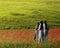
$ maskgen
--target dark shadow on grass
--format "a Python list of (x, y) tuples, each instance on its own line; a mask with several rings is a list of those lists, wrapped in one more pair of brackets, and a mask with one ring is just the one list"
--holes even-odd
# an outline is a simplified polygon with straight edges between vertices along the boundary
[(25, 14), (21, 13), (12, 13), (9, 15), (16, 16), (25, 16)]
[(58, 0), (54, 1), (46, 1), (46, 4), (50, 5), (49, 4), (51, 5), (52, 4), (60, 4), (60, 1), (56, 1)]

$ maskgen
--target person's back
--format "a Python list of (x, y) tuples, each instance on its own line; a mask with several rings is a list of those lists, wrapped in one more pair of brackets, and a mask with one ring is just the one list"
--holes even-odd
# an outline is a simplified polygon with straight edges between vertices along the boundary
[(35, 35), (34, 40), (38, 41), (42, 41), (42, 32), (43, 24), (42, 26), (43, 21), (39, 22), (38, 22), (35, 28)]
[(43, 21), (40, 21), (40, 25), (39, 32), (39, 41), (42, 42), (43, 42)]
[(38, 41), (42, 42), (40, 41), (42, 41), (41, 31), (42, 33), (41, 26), (41, 21), (38, 29)]
[(35, 28), (35, 33), (34, 40), (38, 40), (38, 34), (39, 24), (41, 23), (38, 22)]
[(43, 26), (44, 37), (44, 41), (45, 39), (47, 42), (48, 38), (48, 26), (46, 21), (44, 21)]
[(43, 25), (43, 27), (44, 37), (46, 32), (46, 27), (44, 22)]

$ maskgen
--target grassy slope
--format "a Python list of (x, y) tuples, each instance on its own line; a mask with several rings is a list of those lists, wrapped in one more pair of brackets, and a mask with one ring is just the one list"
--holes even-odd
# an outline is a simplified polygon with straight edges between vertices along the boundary
[(0, 0), (0, 29), (34, 29), (35, 26), (37, 22), (43, 20), (47, 20), (48, 24), (50, 28), (56, 27), (60, 27), (60, 1), (58, 0), (29, 0), (31, 1), (27, 0)]

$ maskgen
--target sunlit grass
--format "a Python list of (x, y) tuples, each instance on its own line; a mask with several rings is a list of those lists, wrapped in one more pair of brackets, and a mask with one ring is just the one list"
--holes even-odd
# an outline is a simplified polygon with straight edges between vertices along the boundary
[(60, 1), (58, 0), (0, 0), (0, 29), (34, 29), (34, 28), (38, 21), (45, 20), (47, 20), (49, 27), (50, 28), (60, 27)]

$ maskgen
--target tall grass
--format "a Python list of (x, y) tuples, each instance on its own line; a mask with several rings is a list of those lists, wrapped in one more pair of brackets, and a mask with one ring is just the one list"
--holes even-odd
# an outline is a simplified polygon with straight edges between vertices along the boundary
[(21, 42), (23, 43), (2, 43), (4, 44), (0, 43), (0, 48), (60, 48), (60, 42), (54, 43), (56, 44), (47, 43), (49, 42), (41, 43), (27, 43)]
[(50, 28), (59, 27), (60, 27), (60, 0), (0, 0), (0, 29), (34, 29), (35, 26), (37, 22), (43, 20), (47, 20), (48, 24)]

